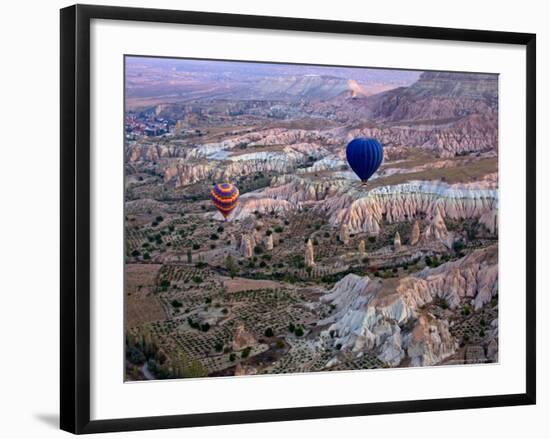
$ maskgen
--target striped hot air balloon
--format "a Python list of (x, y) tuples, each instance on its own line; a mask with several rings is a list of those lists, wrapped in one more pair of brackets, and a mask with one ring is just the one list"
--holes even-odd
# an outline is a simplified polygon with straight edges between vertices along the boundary
[(211, 199), (213, 204), (226, 219), (232, 211), (236, 206), (238, 202), (239, 195), (239, 191), (237, 187), (232, 184), (228, 183), (221, 183), (214, 186), (210, 193)]

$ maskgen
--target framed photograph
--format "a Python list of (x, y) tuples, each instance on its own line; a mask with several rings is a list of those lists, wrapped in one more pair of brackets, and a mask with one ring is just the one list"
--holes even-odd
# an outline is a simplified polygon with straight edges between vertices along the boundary
[(535, 40), (534, 34), (195, 12), (76, 5), (61, 10), (61, 428), (73, 434), (535, 404)]

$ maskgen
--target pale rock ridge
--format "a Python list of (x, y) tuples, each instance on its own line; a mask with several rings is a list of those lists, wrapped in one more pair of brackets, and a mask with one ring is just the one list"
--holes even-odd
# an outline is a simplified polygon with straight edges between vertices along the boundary
[(437, 297), (445, 300), (451, 309), (455, 309), (465, 300), (473, 305), (475, 309), (479, 309), (490, 301), (498, 293), (498, 250), (496, 245), (483, 249), (477, 250), (461, 259), (443, 264), (436, 268), (427, 268), (411, 276), (401, 279), (395, 290), (400, 295), (408, 306), (415, 308), (422, 306)]
[(216, 181), (230, 181), (235, 177), (243, 174), (247, 174), (275, 172), (284, 173), (293, 171), (295, 167), (295, 163), (282, 160), (271, 160), (257, 159), (253, 160), (229, 162), (225, 166), (220, 166), (218, 162), (211, 161), (203, 163), (191, 163), (185, 160), (177, 160), (168, 162), (164, 168), (164, 179), (165, 183), (173, 183), (175, 187), (179, 187), (198, 182), (207, 179), (212, 179)]
[(331, 208), (330, 213), (330, 221), (332, 225), (348, 224), (351, 233), (366, 232), (370, 234), (379, 234), (380, 224), (384, 219), (389, 223), (409, 221), (422, 213), (433, 217), (438, 211), (441, 216), (453, 219), (476, 218), (483, 218), (489, 230), (495, 229), (496, 223), (495, 219), (498, 208), (498, 191), (494, 189), (477, 189), (465, 188), (460, 185), (435, 184), (424, 182), (411, 182), (405, 184), (375, 188), (366, 195), (361, 196), (342, 208)]
[(271, 187), (262, 190), (262, 194), (267, 197), (278, 199), (285, 199), (295, 204), (307, 202), (326, 201), (335, 198), (340, 198), (349, 188), (349, 183), (343, 180), (317, 180), (313, 181), (293, 175), (283, 175), (272, 178)]
[(458, 153), (496, 151), (498, 143), (498, 119), (496, 114), (471, 114), (453, 123), (436, 127), (428, 124), (424, 126), (396, 125), (389, 127), (369, 127), (350, 132), (350, 137), (364, 136), (377, 138), (385, 145), (395, 146), (412, 145), (417, 145), (422, 148), (435, 151), (441, 157), (447, 158), (453, 157)]
[(344, 170), (348, 168), (347, 163), (339, 157), (332, 154), (321, 159), (317, 161), (311, 166), (301, 169), (296, 170), (299, 174), (308, 173), (319, 172), (329, 170)]
[(393, 366), (399, 365), (407, 356), (413, 366), (425, 366), (437, 364), (455, 352), (458, 347), (445, 321), (438, 321), (420, 308), (437, 297), (446, 300), (452, 309), (465, 302), (470, 303), (477, 309), (488, 303), (497, 292), (498, 284), (498, 249), (495, 245), (487, 248), (476, 250), (460, 260), (449, 262), (433, 269), (427, 268), (414, 275), (401, 279), (393, 291), (387, 291), (381, 282), (350, 274), (335, 284), (322, 300), (333, 305), (336, 309), (331, 316), (319, 322), (319, 325), (328, 325), (327, 329), (321, 332), (321, 343), (334, 346), (340, 343), (341, 349), (355, 352), (359, 355), (367, 351), (372, 352), (381, 360)]
[(382, 221), (390, 223), (409, 221), (422, 214), (432, 218), (438, 211), (443, 218), (457, 219), (476, 218), (492, 233), (496, 233), (498, 224), (498, 190), (493, 188), (495, 184), (491, 179), (477, 184), (450, 184), (415, 181), (399, 185), (378, 187), (367, 192), (359, 190), (348, 181), (340, 179), (311, 181), (292, 175), (281, 175), (272, 179), (273, 186), (243, 195), (235, 211), (243, 211), (236, 216), (243, 218), (253, 213), (255, 209), (246, 207), (245, 199), (265, 200), (257, 203), (265, 209), (285, 210), (300, 209), (305, 205), (313, 205), (319, 212), (329, 214), (329, 223), (339, 230), (342, 224), (347, 224), (349, 233), (365, 232), (372, 235), (378, 235)]
[(269, 198), (257, 198), (249, 194), (245, 194), (248, 196), (243, 196), (231, 214), (231, 219), (240, 220), (250, 217), (256, 212), (261, 214), (270, 213), (281, 213), (293, 210), (295, 208), (289, 201)]

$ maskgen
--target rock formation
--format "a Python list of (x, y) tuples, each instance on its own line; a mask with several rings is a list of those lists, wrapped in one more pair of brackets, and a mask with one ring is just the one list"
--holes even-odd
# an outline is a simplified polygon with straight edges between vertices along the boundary
[(415, 221), (412, 227), (409, 243), (411, 246), (415, 245), (419, 242), (420, 238), (420, 231), (419, 222)]
[(272, 250), (274, 246), (273, 237), (271, 233), (270, 235), (266, 236), (264, 240), (264, 243), (266, 250)]
[(341, 349), (361, 353), (372, 352), (381, 360), (393, 366), (399, 365), (407, 356), (413, 366), (424, 366), (437, 364), (454, 353), (459, 346), (451, 335), (446, 321), (434, 318), (423, 310), (424, 305), (429, 304), (437, 297), (445, 300), (452, 310), (463, 304), (471, 304), (476, 310), (487, 304), (498, 292), (498, 246), (494, 245), (483, 249), (475, 250), (464, 258), (443, 264), (436, 268), (427, 268), (416, 274), (400, 279), (396, 287), (386, 289), (383, 281), (375, 281), (351, 273), (335, 284), (322, 300), (334, 306), (334, 313), (318, 323), (329, 327), (321, 333), (321, 341), (332, 346), (341, 345)]
[(426, 228), (423, 235), (423, 239), (426, 241), (438, 240), (443, 241), (448, 237), (448, 231), (446, 227), (445, 222), (439, 210), (437, 210), (430, 224)]
[(311, 239), (308, 239), (306, 246), (305, 255), (305, 263), (306, 267), (311, 267), (315, 266), (314, 257), (313, 243), (312, 243)]
[(243, 323), (238, 323), (235, 327), (233, 338), (232, 346), (234, 351), (239, 351), (247, 347), (254, 346), (257, 342), (255, 337), (250, 333), (246, 331)]
[(366, 252), (365, 240), (360, 240), (358, 246), (358, 251), (360, 256), (364, 256)]
[(243, 196), (234, 210), (231, 215), (231, 219), (240, 220), (253, 216), (255, 212), (262, 214), (271, 212), (280, 213), (289, 211), (296, 207), (286, 200), (267, 198), (263, 198), (251, 196)]
[(244, 366), (240, 363), (238, 363), (235, 368), (234, 376), (251, 375), (256, 375), (258, 371), (256, 367), (245, 365)]
[(230, 247), (233, 248), (239, 249), (240, 246), (234, 234), (232, 233), (231, 232), (228, 236), (228, 240), (230, 244)]
[[(498, 211), (498, 192), (495, 179), (491, 176), (475, 183), (450, 184), (421, 181), (416, 181), (390, 186), (381, 186), (365, 192), (356, 189), (352, 180), (339, 179), (323, 180), (310, 180), (294, 175), (285, 175), (274, 178), (271, 187), (250, 194), (249, 198), (270, 200), (274, 203), (282, 203), (278, 209), (300, 209), (305, 203), (312, 204), (321, 212), (328, 214), (330, 224), (340, 229), (343, 224), (348, 225), (348, 233), (357, 233), (364, 232), (374, 235), (379, 233), (381, 225), (384, 221), (390, 223), (412, 221), (420, 215), (431, 217), (439, 210), (443, 217), (457, 220), (470, 218), (477, 219), (492, 233), (496, 232)], [(243, 211), (252, 212), (243, 206)]]
[(339, 238), (341, 242), (345, 245), (349, 245), (350, 240), (349, 233), (349, 229), (348, 225), (344, 223), (341, 227), (339, 233)]
[[(498, 245), (492, 246), (474, 251), (461, 259), (443, 264), (435, 268), (426, 268), (412, 276), (404, 279), (397, 289), (403, 292), (407, 289), (411, 291), (427, 290), (432, 297), (438, 297), (445, 299), (451, 309), (457, 308), (464, 299), (476, 309), (479, 309), (488, 303), (498, 292)], [(412, 282), (407, 285), (403, 281)]]
[(449, 331), (448, 322), (444, 320), (438, 320), (427, 315), (420, 315), (413, 329), (403, 337), (403, 346), (406, 350), (407, 355), (410, 359), (410, 366), (428, 366), (433, 365), (448, 357), (454, 353), (457, 347)]
[(489, 222), (495, 217), (498, 210), (498, 191), (494, 189), (473, 189), (465, 185), (457, 185), (437, 184), (422, 182), (412, 182), (399, 185), (379, 187), (369, 191), (368, 195), (359, 197), (354, 200), (349, 198), (354, 195), (349, 193), (338, 200), (326, 200), (325, 205), (330, 211), (330, 222), (335, 225), (347, 224), (351, 233), (366, 232), (372, 234), (379, 234), (380, 224), (384, 221), (391, 223), (408, 221), (423, 213), (429, 217), (435, 216), (438, 211), (445, 216), (453, 219), (474, 218), (479, 219), (483, 216), (488, 216)]
[(400, 232), (396, 232), (394, 239), (393, 246), (394, 250), (397, 251), (401, 250), (401, 239), (399, 233)]
[(241, 238), (241, 241), (240, 250), (243, 257), (248, 258), (252, 257), (253, 253), (253, 247), (254, 247), (251, 236), (247, 234), (243, 234)]

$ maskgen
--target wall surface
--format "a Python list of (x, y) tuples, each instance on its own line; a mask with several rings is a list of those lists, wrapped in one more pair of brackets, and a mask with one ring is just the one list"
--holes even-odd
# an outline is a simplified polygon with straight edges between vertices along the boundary
[[(58, 9), (71, 3), (57, 0), (48, 2), (30, 1), (4, 3), (1, 18), (0, 120), (3, 127), (0, 144), (0, 192), (2, 196), (0, 220), (0, 294), (0, 337), (2, 349), (0, 356), (0, 432), (5, 438), (34, 437), (45, 438), (67, 436), (58, 430), (58, 302), (59, 266), (58, 223), (59, 201), (58, 98), (59, 92)], [(282, 0), (267, 2), (240, 0), (137, 1), (103, 0), (99, 4), (104, 4), (286, 16), (513, 31), (537, 33), (538, 57), (538, 320), (538, 406), (355, 418), (208, 428), (104, 435), (111, 437), (175, 437), (204, 438), (235, 437), (248, 438), (305, 437), (330, 438), (347, 436), (368, 437), (446, 438), (483, 437), (544, 437), (549, 429), (547, 416), (550, 410), (549, 380), (542, 372), (548, 364), (549, 325), (544, 313), (548, 280), (543, 274), (550, 261), (550, 256), (543, 250), (550, 247), (550, 235), (542, 225), (550, 219), (550, 174), (544, 170), (550, 165), (550, 154), (542, 148), (548, 141), (548, 104), (550, 90), (544, 79), (549, 77), (550, 29), (547, 24), (548, 12), (543, 1), (504, 2), (463, 0), (459, 2), (393, 0), (389, 2), (362, 2), (347, 0), (333, 2)]]

